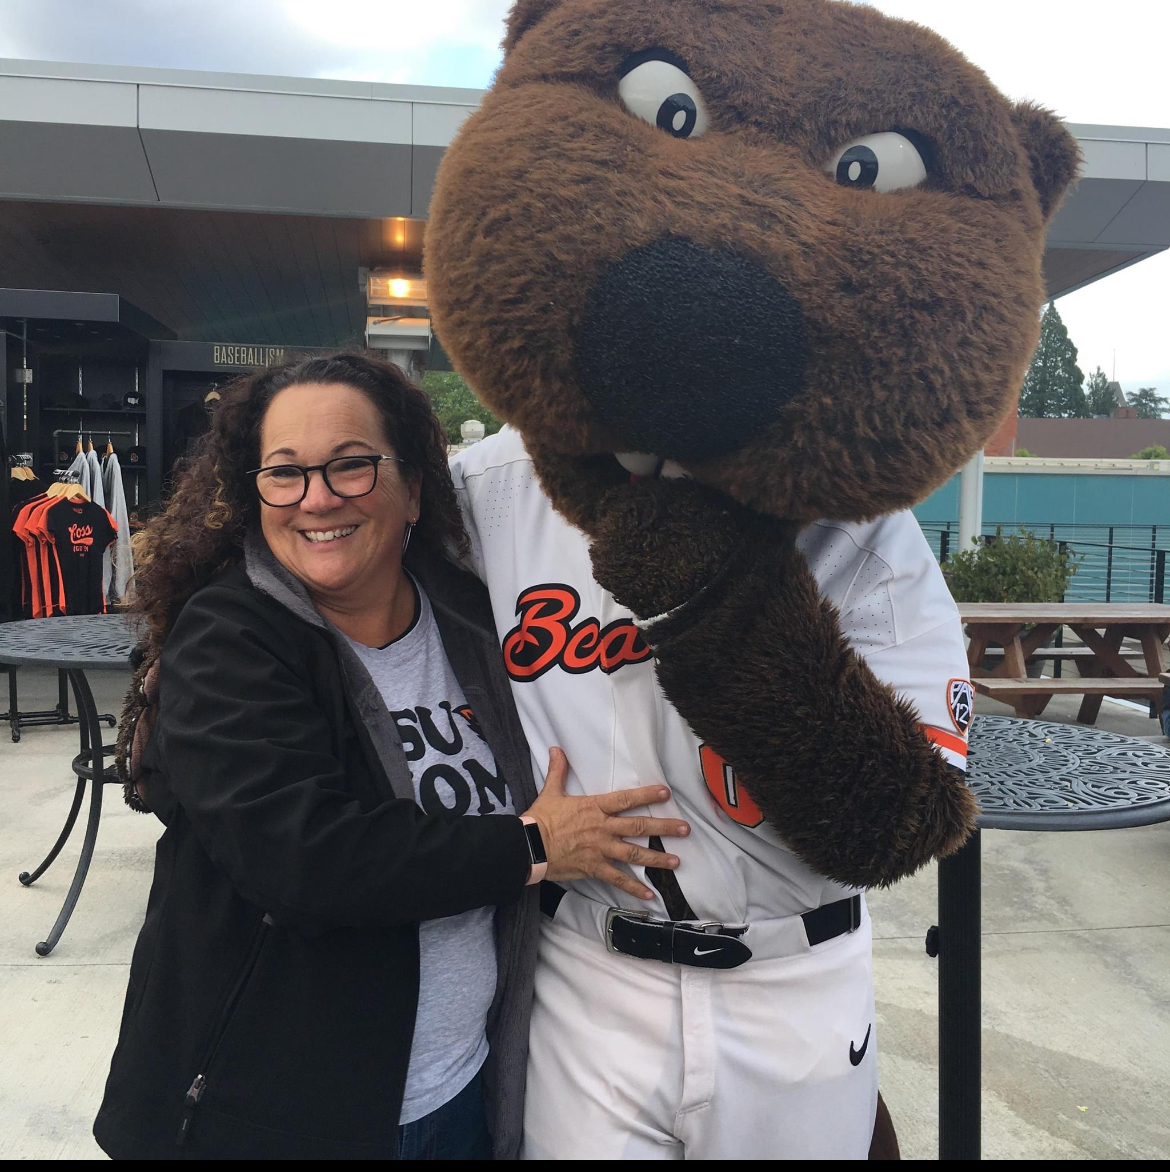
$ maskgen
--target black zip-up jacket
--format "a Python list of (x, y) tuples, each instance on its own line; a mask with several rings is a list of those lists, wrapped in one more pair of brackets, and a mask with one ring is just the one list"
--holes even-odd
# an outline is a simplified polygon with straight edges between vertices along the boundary
[[(142, 762), (151, 806), (164, 822), (144, 926), (134, 952), (121, 1030), (94, 1135), (114, 1158), (393, 1158), (418, 998), (418, 922), (497, 904), (499, 985), (489, 1021), (491, 1052), (484, 1074), (497, 1157), (515, 1157), (519, 1146), (536, 924), (535, 889), (523, 889), (530, 862), (522, 825), (516, 816), (434, 817), (420, 811), (396, 728), (355, 654), (315, 614), (304, 592), (254, 536), (244, 567), (229, 568), (186, 604), (163, 650), (158, 721)], [(426, 553), (407, 561), (429, 596), (449, 658), (520, 811), (535, 797), (529, 755), (509, 693), (485, 592), (471, 577)]]

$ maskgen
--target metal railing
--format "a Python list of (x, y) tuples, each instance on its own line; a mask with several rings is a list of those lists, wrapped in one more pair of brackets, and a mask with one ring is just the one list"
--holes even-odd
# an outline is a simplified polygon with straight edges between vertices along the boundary
[[(1006, 536), (1025, 529), (1054, 541), (1079, 556), (1078, 569), (1070, 584), (1066, 601), (1145, 602), (1162, 603), (1166, 601), (1167, 548), (1170, 544), (1170, 525), (1081, 525), (1060, 523), (984, 522), (982, 529), (984, 539), (994, 536), (998, 527)], [(958, 550), (958, 522), (926, 523), (921, 526), (936, 556), (943, 563)]]

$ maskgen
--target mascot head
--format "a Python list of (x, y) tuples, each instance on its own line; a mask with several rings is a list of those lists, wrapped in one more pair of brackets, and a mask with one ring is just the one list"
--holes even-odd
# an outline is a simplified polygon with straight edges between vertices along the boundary
[(866, 519), (919, 501), (977, 451), (1013, 405), (1037, 335), (1045, 225), (1077, 170), (1077, 143), (1050, 112), (1011, 103), (947, 42), (925, 28), (836, 0), (518, 0), (509, 17), (505, 61), (490, 92), (445, 155), (432, 204), (426, 265), (436, 331), (458, 368), (493, 411), (519, 428), (543, 471), (555, 469), (560, 507), (572, 515), (572, 496), (639, 474), (688, 475), (757, 511), (794, 521)]

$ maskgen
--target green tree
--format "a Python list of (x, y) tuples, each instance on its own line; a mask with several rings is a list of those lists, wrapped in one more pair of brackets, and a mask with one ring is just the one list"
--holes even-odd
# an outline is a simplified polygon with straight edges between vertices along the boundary
[(1109, 381), (1104, 371), (1099, 367), (1089, 376), (1086, 388), (1086, 395), (1088, 410), (1091, 416), (1109, 416), (1116, 405), (1113, 394), (1109, 388)]
[(1050, 301), (1041, 320), (1040, 340), (1023, 384), (1019, 407), (1019, 416), (1031, 418), (1062, 417), (1088, 418), (1089, 412), (1083, 388), (1084, 375), (1076, 363), (1077, 353), (1054, 303)]
[(1161, 460), (1170, 459), (1170, 454), (1164, 445), (1151, 445), (1134, 454), (1129, 458), (1137, 460)]
[(1021, 458), (1033, 458), (1036, 454), (1025, 447), (1017, 447), (1015, 451), (1015, 456)]
[(494, 434), (503, 425), (487, 408), (483, 406), (463, 378), (455, 372), (428, 371), (423, 378), (422, 387), (430, 399), (433, 408), (451, 443), (461, 443), (460, 425), (471, 418), (484, 422), (486, 435)]
[(1164, 396), (1157, 395), (1156, 388), (1150, 387), (1144, 387), (1126, 398), (1128, 405), (1137, 408), (1137, 418), (1148, 419), (1160, 419), (1170, 405), (1170, 401)]

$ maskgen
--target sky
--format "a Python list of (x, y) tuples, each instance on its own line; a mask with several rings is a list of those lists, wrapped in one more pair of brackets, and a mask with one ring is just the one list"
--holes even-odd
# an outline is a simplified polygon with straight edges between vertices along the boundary
[[(482, 88), (488, 85), (499, 62), (499, 43), (510, 0), (0, 0), (0, 57), (69, 62), (148, 66)], [(958, 47), (1011, 98), (1041, 101), (1071, 122), (1170, 128), (1170, 91), (1164, 59), (1170, 36), (1170, 0), (872, 0), (882, 12), (931, 26)], [(1128, 392), (1150, 384), (1170, 395), (1170, 346), (1165, 345), (1170, 269), (1170, 251), (1065, 297), (1058, 304), (1087, 376), (1098, 364)]]

